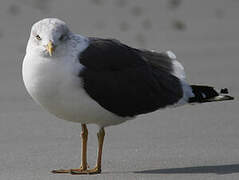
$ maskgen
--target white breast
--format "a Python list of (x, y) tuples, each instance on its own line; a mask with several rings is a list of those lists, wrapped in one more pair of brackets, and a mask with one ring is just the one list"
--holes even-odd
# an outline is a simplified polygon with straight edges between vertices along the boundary
[(46, 109), (57, 117), (65, 120), (83, 123), (94, 123), (100, 126), (105, 126), (112, 125), (124, 122), (127, 118), (121, 118), (106, 110), (102, 107), (96, 102), (87, 95), (83, 88), (81, 79), (78, 76), (78, 74), (83, 67), (80, 63), (75, 63), (64, 61), (64, 60), (39, 58), (30, 57), (26, 55), (24, 59), (23, 66), (23, 78), (26, 88), (35, 101), (42, 105)]

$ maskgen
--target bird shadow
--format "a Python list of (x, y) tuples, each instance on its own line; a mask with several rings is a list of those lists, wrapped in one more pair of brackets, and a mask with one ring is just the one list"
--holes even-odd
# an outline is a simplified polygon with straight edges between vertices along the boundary
[(153, 174), (207, 174), (212, 173), (222, 175), (226, 174), (239, 173), (239, 164), (231, 164), (227, 165), (223, 165), (207, 166), (202, 166), (188, 167), (176, 168), (158, 169), (147, 170), (139, 171), (135, 171), (134, 173)]

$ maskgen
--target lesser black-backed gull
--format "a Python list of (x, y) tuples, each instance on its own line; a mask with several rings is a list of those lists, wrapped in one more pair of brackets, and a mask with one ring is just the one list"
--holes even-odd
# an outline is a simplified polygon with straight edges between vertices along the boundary
[[(57, 117), (62, 119), (81, 123), (82, 129), (82, 154), (81, 165), (79, 169), (59, 170), (53, 170), (54, 173), (88, 174), (101, 172), (101, 162), (103, 142), (105, 133), (104, 128), (108, 126), (122, 123), (128, 120), (133, 119), (138, 115), (155, 111), (167, 107), (181, 105), (189, 103), (201, 103), (215, 101), (229, 100), (233, 98), (215, 91), (213, 87), (206, 86), (190, 85), (186, 82), (184, 70), (183, 66), (176, 60), (176, 56), (171, 51), (161, 52), (152, 51), (133, 48), (126, 45), (117, 40), (99, 38), (87, 37), (72, 33), (64, 22), (58, 19), (52, 18), (48, 18), (35, 23), (32, 28), (29, 39), (23, 64), (23, 79), (27, 90), (34, 100), (44, 107), (48, 111)], [(87, 143), (88, 131), (86, 125), (92, 123), (99, 125), (98, 140), (98, 156), (95, 169), (87, 169)]]

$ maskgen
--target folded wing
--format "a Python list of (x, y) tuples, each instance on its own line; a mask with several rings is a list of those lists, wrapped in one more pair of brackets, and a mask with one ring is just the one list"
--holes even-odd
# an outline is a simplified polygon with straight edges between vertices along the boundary
[[(83, 85), (85, 90), (91, 98), (93, 98), (96, 102), (109, 111), (120, 116), (133, 116), (154, 111), (176, 103), (183, 96), (183, 92), (180, 80), (174, 72), (174, 66), (173, 61), (168, 54), (160, 54), (149, 51), (136, 49), (123, 44), (116, 40), (106, 39), (90, 38), (90, 44), (86, 50), (81, 53), (79, 58), (80, 62), (85, 68), (80, 72), (80, 76), (83, 80)], [(156, 61), (160, 61), (158, 57), (162, 58), (161, 64)]]

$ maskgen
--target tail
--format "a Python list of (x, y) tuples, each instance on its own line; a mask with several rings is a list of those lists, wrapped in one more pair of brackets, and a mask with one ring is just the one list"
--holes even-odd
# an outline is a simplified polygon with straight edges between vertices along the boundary
[(222, 89), (221, 90), (219, 94), (213, 87), (206, 86), (192, 85), (191, 86), (192, 90), (194, 95), (194, 97), (189, 98), (189, 103), (203, 103), (207, 102), (220, 101), (232, 100), (235, 98), (230, 96), (224, 94), (228, 94), (228, 90), (226, 88)]

